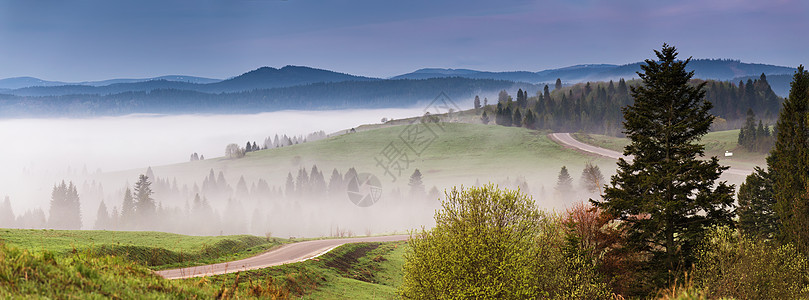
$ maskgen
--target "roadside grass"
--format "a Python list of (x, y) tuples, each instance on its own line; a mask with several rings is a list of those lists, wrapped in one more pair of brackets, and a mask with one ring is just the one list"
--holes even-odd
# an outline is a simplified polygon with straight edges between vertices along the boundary
[(398, 298), (396, 291), (402, 281), (402, 267), (404, 263), (404, 253), (407, 247), (405, 242), (383, 243), (377, 248), (370, 251), (366, 255), (359, 257), (357, 262), (351, 265), (347, 270), (337, 272), (341, 276), (329, 281), (311, 294), (304, 298), (309, 299), (394, 299)]
[[(766, 153), (754, 152), (748, 151), (737, 144), (739, 129), (731, 130), (711, 132), (705, 135), (701, 141), (705, 146), (705, 151), (706, 157), (716, 156), (719, 160), (721, 164), (738, 168), (751, 170), (756, 166), (766, 166)], [(593, 134), (576, 133), (571, 135), (579, 141), (604, 148), (622, 152), (624, 148), (630, 141), (626, 138), (621, 138), (609, 136)], [(725, 150), (734, 153), (729, 157), (725, 157)]]
[(0, 242), (0, 298), (44, 298), (67, 299), (117, 298), (132, 299), (137, 298), (160, 299), (237, 299), (244, 298), (281, 299), (292, 298), (315, 299), (385, 299), (396, 298), (396, 286), (401, 280), (401, 271), (405, 242), (386, 243), (360, 243), (343, 245), (317, 258), (302, 262), (257, 270), (200, 278), (177, 280), (167, 280), (160, 277), (143, 265), (125, 258), (100, 254), (90, 250), (71, 252), (62, 255), (46, 250), (29, 250)]
[(247, 235), (221, 236), (191, 236), (159, 232), (135, 231), (108, 231), (62, 230), (4, 229), (0, 229), (0, 242), (30, 251), (48, 251), (57, 255), (67, 255), (89, 251), (99, 255), (115, 255), (142, 264), (156, 270), (187, 266), (201, 265), (240, 259), (259, 254), (288, 241), (281, 239), (270, 239)]
[(33, 252), (0, 243), (0, 298), (8, 299), (17, 298), (84, 299), (96, 299), (105, 298), (128, 299), (144, 298), (151, 299), (174, 299), (209, 298), (203, 290), (187, 284), (165, 280), (154, 274), (144, 266), (120, 257), (108, 256), (97, 256), (87, 252), (78, 252), (67, 255), (55, 255), (52, 251), (42, 250)]
[(404, 262), (403, 254), (407, 246), (405, 242), (390, 242), (388, 243), (355, 243), (342, 245), (317, 258), (302, 262), (261, 269), (201, 278), (193, 278), (179, 280), (190, 285), (202, 287), (213, 292), (217, 298), (240, 298), (245, 297), (268, 298), (329, 299), (397, 299), (396, 290), (402, 279), (401, 268)]

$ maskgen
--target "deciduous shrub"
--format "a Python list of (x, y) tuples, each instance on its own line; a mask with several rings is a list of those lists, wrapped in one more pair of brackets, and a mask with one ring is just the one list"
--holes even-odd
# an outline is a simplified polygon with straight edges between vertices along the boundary
[(706, 239), (698, 253), (698, 260), (692, 273), (696, 284), (704, 289), (708, 294), (710, 298), (725, 297), (732, 297), (738, 299), (804, 299), (809, 298), (809, 261), (791, 245), (778, 245), (773, 241), (753, 238), (740, 234), (736, 231), (726, 227), (721, 227), (711, 232)]
[(538, 211), (532, 199), (516, 190), (501, 190), (490, 184), (479, 188), (453, 189), (447, 193), (441, 209), (435, 215), (436, 227), (429, 231), (424, 230), (413, 235), (410, 241), (411, 250), (405, 255), (404, 278), (400, 293), (404, 298), (419, 299), (519, 299), (564, 298), (596, 299), (609, 297), (609, 293), (598, 278), (594, 267), (581, 254), (565, 250), (566, 234), (559, 217)]

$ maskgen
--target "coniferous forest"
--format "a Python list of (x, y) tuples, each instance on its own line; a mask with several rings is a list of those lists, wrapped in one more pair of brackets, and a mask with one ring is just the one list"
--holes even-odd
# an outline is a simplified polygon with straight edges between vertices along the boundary
[[(554, 131), (574, 132), (578, 131), (616, 136), (622, 135), (623, 116), (621, 108), (634, 103), (629, 89), (640, 84), (639, 80), (626, 81), (621, 78), (617, 83), (613, 81), (605, 82), (588, 82), (566, 87), (558, 86), (551, 91), (547, 85), (541, 90), (531, 95), (521, 89), (518, 90), (515, 99), (504, 90), (500, 92), (495, 105), (486, 106), (485, 110), (487, 119), (494, 115), (496, 124), (506, 126), (524, 127), (532, 129), (545, 129)], [(739, 128), (746, 119), (748, 110), (757, 111), (756, 115), (766, 124), (774, 122), (783, 100), (774, 93), (767, 81), (766, 76), (762, 74), (759, 79), (736, 83), (694, 79), (690, 81), (691, 86), (705, 83), (706, 99), (714, 105), (710, 112), (717, 117), (711, 129), (720, 130)]]

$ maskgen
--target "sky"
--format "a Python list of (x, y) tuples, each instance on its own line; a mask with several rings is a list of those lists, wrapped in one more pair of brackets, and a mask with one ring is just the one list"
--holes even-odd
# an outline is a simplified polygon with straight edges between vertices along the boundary
[(389, 77), (427, 67), (462, 68), (492, 71), (526, 70), (531, 71), (593, 63), (626, 64), (649, 58), (665, 42), (676, 46), (683, 57), (737, 59), (747, 62), (792, 66), (809, 63), (809, 40), (804, 32), (809, 26), (809, 0), (687, 0), (679, 1), (633, 0), (609, 1), (587, 0), (527, 1), (343, 0), (318, 1), (314, 0), (156, 1), (12, 1), (0, 0), (0, 78), (30, 76), (48, 80), (75, 82), (116, 78), (143, 78), (167, 75), (188, 75), (225, 79), (264, 66), (301, 65), (372, 77)]

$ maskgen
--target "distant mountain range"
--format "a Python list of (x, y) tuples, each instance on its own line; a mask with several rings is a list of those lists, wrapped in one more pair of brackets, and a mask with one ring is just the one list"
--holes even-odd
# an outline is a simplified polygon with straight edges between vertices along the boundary
[[(218, 80), (205, 78), (185, 76), (166, 76), (145, 80), (127, 82), (128, 79), (120, 79), (106, 80), (115, 83), (104, 85), (76, 84), (31, 86), (3, 91), (5, 93), (20, 96), (56, 96), (82, 94), (88, 94), (107, 95), (128, 92), (149, 91), (159, 89), (173, 89), (193, 91), (208, 93), (222, 93), (248, 91), (258, 89), (267, 89), (302, 85), (325, 82), (362, 81), (372, 81), (380, 79), (357, 76), (325, 70), (296, 66), (286, 66), (279, 69), (268, 67), (263, 67), (226, 80)], [(52, 82), (43, 81), (33, 78), (24, 81), (33, 83), (42, 82), (52, 84)], [(21, 80), (11, 83), (24, 83)]]
[(2, 79), (0, 79), (0, 89), (9, 90), (38, 86), (45, 87), (71, 85), (94, 86), (103, 86), (122, 83), (130, 83), (161, 80), (177, 82), (195, 83), (200, 84), (212, 83), (222, 81), (221, 79), (214, 79), (201, 77), (178, 75), (168, 75), (164, 76), (141, 79), (113, 79), (98, 81), (89, 81), (72, 83), (56, 81), (48, 81), (32, 77), (17, 77)]
[[(423, 69), (385, 79), (360, 76), (301, 66), (287, 66), (280, 68), (263, 67), (225, 80), (179, 75), (164, 76), (145, 79), (113, 79), (101, 81), (70, 83), (47, 81), (30, 77), (0, 79), (0, 115), (7, 116), (23, 115), (36, 117), (38, 110), (47, 111), (44, 115), (101, 115), (162, 111), (175, 113), (194, 112), (215, 112), (214, 108), (229, 112), (249, 112), (246, 103), (256, 104), (263, 111), (275, 109), (321, 109), (400, 106), (429, 100), (441, 91), (463, 98), (496, 94), (500, 89), (515, 90), (519, 87), (528, 88), (534, 93), (546, 84), (552, 84), (558, 78), (566, 85), (587, 81), (601, 81), (636, 78), (642, 62), (624, 65), (591, 64), (534, 72), (525, 71), (491, 72), (466, 69)], [(786, 96), (794, 68), (762, 64), (743, 63), (737, 60), (696, 59), (688, 65), (697, 78), (736, 82), (750, 78), (757, 80), (762, 73), (768, 75), (768, 82), (779, 96)], [(59, 109), (60, 105), (73, 108), (69, 110)], [(79, 111), (84, 108), (92, 110), (86, 113)], [(182, 107), (193, 104), (197, 107)], [(112, 105), (104, 101), (114, 101)], [(173, 97), (186, 99), (181, 101)]]
[(540, 90), (541, 86), (504, 80), (476, 79), (453, 77), (416, 80), (372, 80), (311, 83), (313, 84), (225, 93), (207, 93), (190, 90), (168, 89), (157, 89), (149, 91), (132, 91), (106, 95), (92, 94), (74, 94), (54, 96), (23, 96), (0, 94), (0, 118), (29, 117), (85, 117), (125, 115), (134, 113), (175, 114), (208, 113), (215, 114), (253, 113), (286, 110), (317, 110), (422, 107), (426, 109), (427, 105), (442, 93), (456, 103), (450, 107), (469, 108), (475, 95), (496, 99), (498, 90), (515, 91), (519, 89), (535, 91)]
[[(22, 96), (37, 96), (83, 94), (94, 94), (105, 95), (131, 91), (148, 91), (158, 89), (172, 89), (189, 90), (207, 93), (234, 92), (295, 86), (323, 82), (364, 81), (385, 80), (387, 79), (359, 76), (301, 66), (286, 66), (282, 68), (263, 67), (226, 80), (190, 76), (174, 75), (143, 79), (114, 79), (99, 81), (72, 83), (43, 80), (31, 77), (19, 77), (0, 80), (0, 92)], [(474, 79), (489, 79), (540, 84), (554, 83), (558, 77), (565, 85), (588, 81), (602, 81), (637, 78), (636, 72), (640, 71), (641, 62), (623, 65), (599, 64), (580, 65), (534, 72), (524, 71), (491, 72), (466, 69), (427, 68), (389, 78), (386, 80), (458, 77)], [(757, 77), (763, 73), (767, 75), (793, 75), (795, 68), (763, 64), (744, 63), (737, 60), (715, 59), (695, 59), (690, 62), (689, 69), (695, 71), (696, 78), (726, 81), (733, 81), (738, 78)], [(784, 96), (783, 87), (773, 83), (773, 88), (779, 95)]]
[[(520, 71), (498, 72), (490, 72), (465, 69), (441, 69), (431, 68), (418, 70), (414, 72), (396, 76), (390, 79), (421, 79), (447, 77), (460, 77), (482, 79), (494, 79), (527, 82), (532, 83), (554, 83), (558, 77), (565, 84), (570, 84), (591, 81), (602, 81), (637, 78), (636, 72), (640, 71), (641, 62), (622, 65), (599, 64), (579, 65), (557, 69), (553, 69), (536, 72)], [(689, 70), (695, 71), (695, 77), (703, 79), (710, 79), (722, 81), (734, 80), (741, 77), (755, 76), (757, 78), (763, 73), (769, 75), (793, 74), (796, 70), (795, 68), (761, 64), (743, 63), (737, 60), (703, 59), (694, 59), (688, 65)]]

